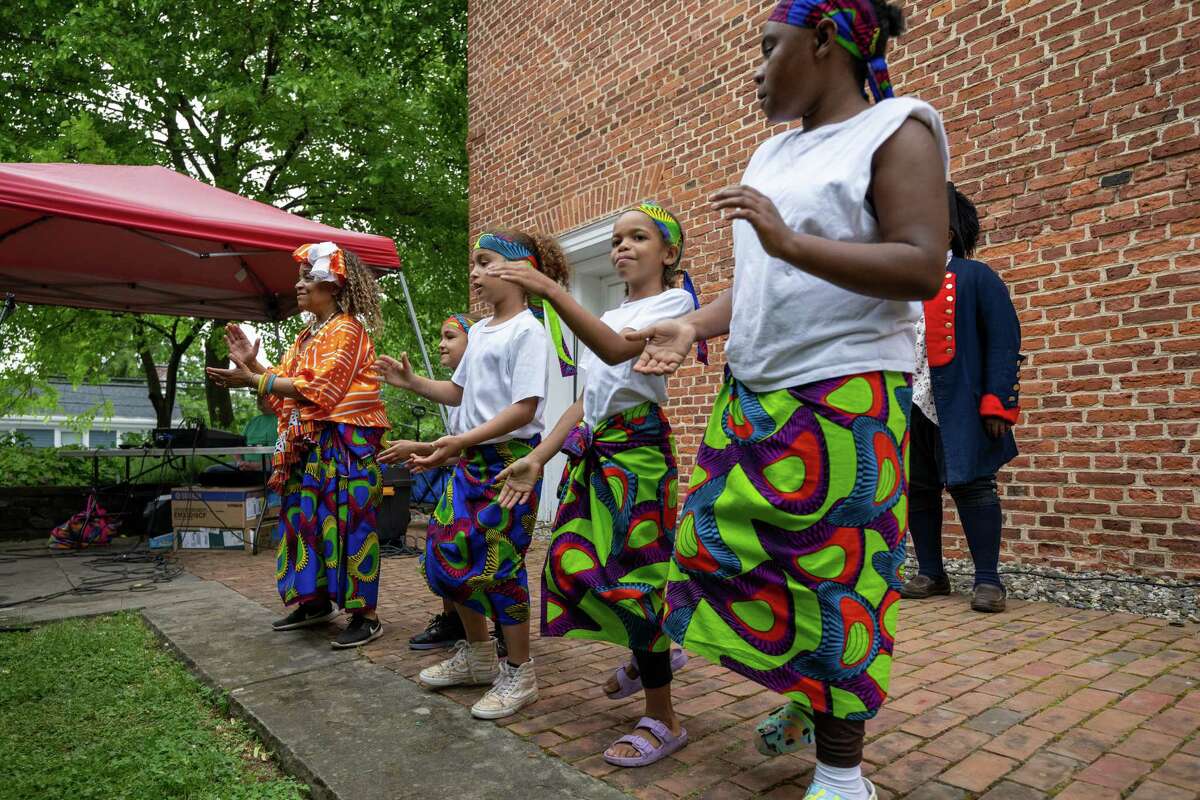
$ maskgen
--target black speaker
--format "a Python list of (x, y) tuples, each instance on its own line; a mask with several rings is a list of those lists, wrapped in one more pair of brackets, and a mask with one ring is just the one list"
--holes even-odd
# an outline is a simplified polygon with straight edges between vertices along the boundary
[(173, 529), (170, 494), (150, 500), (145, 506), (143, 516), (146, 536), (151, 537), (172, 532)]
[(404, 465), (386, 465), (382, 467), (384, 492), (377, 520), (378, 534), (381, 545), (404, 546), (405, 536), (411, 517), (410, 502), (412, 475)]

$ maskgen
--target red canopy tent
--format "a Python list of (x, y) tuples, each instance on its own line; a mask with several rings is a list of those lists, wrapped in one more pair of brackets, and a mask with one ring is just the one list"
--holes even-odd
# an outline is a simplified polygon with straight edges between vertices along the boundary
[(393, 271), (399, 276), (413, 328), (428, 372), (433, 374), (393, 239), (337, 229), (202, 183), (162, 167), (73, 164), (0, 164), (0, 289), (18, 302), (229, 320), (277, 321), (297, 313), (294, 286), (298, 269), (290, 253), (303, 243), (331, 241), (354, 252), (378, 273)]
[(21, 302), (183, 316), (262, 321), (282, 319), (297, 312), (293, 286), (297, 270), (290, 253), (302, 243), (332, 241), (357, 253), (364, 262), (380, 270), (398, 270), (400, 264), (395, 244), (390, 238), (336, 229), (208, 185), (161, 167), (72, 164), (0, 164), (0, 287)]

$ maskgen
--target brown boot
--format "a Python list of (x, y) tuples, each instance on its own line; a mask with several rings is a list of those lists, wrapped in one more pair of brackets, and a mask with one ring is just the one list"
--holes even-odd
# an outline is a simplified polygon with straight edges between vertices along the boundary
[(905, 583), (901, 588), (900, 593), (903, 598), (910, 599), (925, 599), (937, 595), (950, 595), (952, 590), (948, 576), (944, 575), (938, 578), (933, 578), (923, 575), (918, 575)]
[(973, 610), (985, 613), (994, 613), (1003, 612), (1006, 608), (1006, 591), (1004, 587), (993, 584), (983, 583), (975, 586), (971, 605)]

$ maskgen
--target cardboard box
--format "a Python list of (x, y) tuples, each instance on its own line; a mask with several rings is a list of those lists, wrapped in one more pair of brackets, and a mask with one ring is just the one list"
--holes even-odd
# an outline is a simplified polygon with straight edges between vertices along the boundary
[(153, 551), (174, 550), (176, 537), (173, 532), (150, 537), (148, 541), (148, 548)]
[[(258, 554), (266, 553), (275, 556), (279, 539), (277, 539), (279, 520), (277, 507), (268, 510), (270, 516), (264, 519), (258, 530)], [(255, 526), (251, 525), (245, 530), (245, 552), (249, 554), (253, 553)]]
[(178, 532), (183, 529), (224, 528), (239, 530), (254, 526), (266, 507), (266, 500), (262, 488), (227, 487), (188, 487), (176, 487), (171, 490), (171, 511), (173, 528)]
[(251, 537), (254, 528), (233, 530), (229, 529), (200, 527), (201, 528), (183, 528), (176, 531), (179, 548), (185, 550), (219, 550), (242, 551), (244, 547), (244, 539)]

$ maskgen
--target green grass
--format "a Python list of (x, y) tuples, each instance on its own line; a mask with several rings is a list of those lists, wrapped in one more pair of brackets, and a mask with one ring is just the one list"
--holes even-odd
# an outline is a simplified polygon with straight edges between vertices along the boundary
[(221, 699), (197, 682), (155, 639), (134, 614), (55, 623), (24, 633), (0, 633), (0, 775), (0, 799), (54, 798), (124, 800), (204, 799), (209, 800), (280, 800), (307, 797), (305, 786), (281, 775), (264, 748), (242, 722), (230, 719)]

